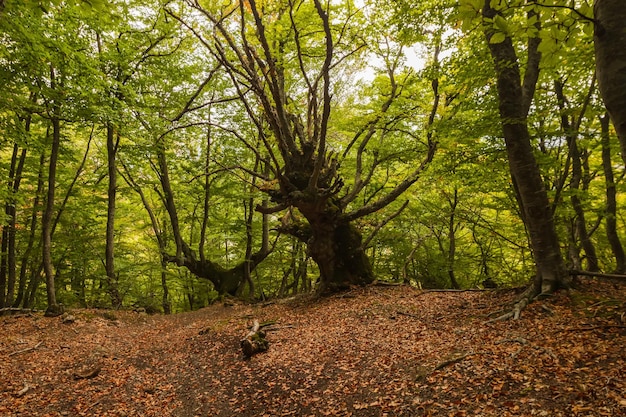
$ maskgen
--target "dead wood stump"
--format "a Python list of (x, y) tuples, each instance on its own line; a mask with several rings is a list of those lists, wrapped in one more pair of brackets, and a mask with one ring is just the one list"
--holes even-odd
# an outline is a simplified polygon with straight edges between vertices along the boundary
[(260, 330), (260, 324), (256, 319), (250, 331), (240, 343), (242, 351), (245, 357), (249, 358), (255, 354), (261, 352), (267, 351), (269, 347), (269, 342), (265, 338), (265, 332), (262, 330)]

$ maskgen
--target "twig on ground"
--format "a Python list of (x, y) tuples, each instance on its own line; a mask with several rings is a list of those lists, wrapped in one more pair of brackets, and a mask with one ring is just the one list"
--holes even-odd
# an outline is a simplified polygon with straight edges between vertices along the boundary
[(41, 345), (43, 344), (43, 341), (38, 342), (35, 346), (24, 349), (10, 353), (8, 356), (10, 357), (16, 355), (28, 352), (36, 349)]
[(268, 325), (265, 327), (262, 328), (267, 332), (280, 330), (282, 329), (293, 328), (296, 326), (292, 325), (280, 325), (277, 324), (273, 325)]
[(435, 366), (433, 372), (439, 370), (440, 370), (448, 366), (456, 363), (459, 362), (468, 357), (476, 354), (475, 352), (471, 351), (461, 355), (444, 361)]
[(515, 337), (513, 338), (509, 338), (500, 340), (495, 342), (495, 344), (501, 344), (509, 342), (514, 342), (519, 343), (523, 345), (525, 345), (529, 343), (528, 340), (525, 339), (520, 337)]
[(24, 385), (24, 386), (21, 390), (16, 393), (15, 392), (15, 396), (19, 398), (23, 396), (30, 390), (34, 387), (29, 384), (25, 382)]
[(561, 331), (590, 331), (605, 328), (626, 328), (626, 325), (613, 325), (608, 324), (604, 325), (594, 325), (587, 327), (577, 327), (571, 328), (561, 329)]
[(85, 411), (87, 411), (99, 404), (102, 401), (99, 399), (93, 403), (86, 408)]
[(417, 315), (402, 311), (396, 311), (397, 314), (413, 318), (419, 319), (421, 317), (417, 316)]

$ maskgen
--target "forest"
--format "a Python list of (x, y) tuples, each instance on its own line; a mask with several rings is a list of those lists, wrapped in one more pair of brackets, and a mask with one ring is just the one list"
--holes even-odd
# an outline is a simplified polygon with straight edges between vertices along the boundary
[(626, 257), (623, 250), (626, 237), (626, 7), (617, 0), (0, 0), (0, 312), (0, 415), (9, 417), (392, 416), (513, 416), (590, 417), (626, 415)]
[(626, 272), (624, 248), (625, 69), (624, 11), (618, 1), (555, 0), (461, 1), (295, 0), (44, 0), (4, 0), (0, 2), (0, 179), (1, 226), (0, 311), (45, 310), (51, 317), (62, 313), (64, 307), (124, 308), (166, 313), (195, 310), (230, 296), (246, 300), (268, 300), (306, 293), (329, 294), (374, 282), (404, 283), (420, 289), (528, 288), (508, 316), (517, 317), (528, 302), (568, 286), (577, 273), (620, 276)]

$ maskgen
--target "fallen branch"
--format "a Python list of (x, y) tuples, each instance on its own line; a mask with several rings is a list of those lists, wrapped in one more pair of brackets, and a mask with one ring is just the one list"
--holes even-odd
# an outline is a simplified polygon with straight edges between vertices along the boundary
[(43, 344), (43, 341), (38, 342), (35, 346), (24, 349), (17, 351), (13, 352), (8, 355), (9, 357), (20, 354), (35, 350), (36, 349)]
[(424, 293), (444, 293), (451, 292), (455, 293), (472, 292), (490, 292), (497, 291), (497, 289), (489, 288), (483, 288), (485, 289), (477, 288), (469, 288), (467, 289), (428, 289), (421, 291)]
[(459, 362), (468, 357), (477, 354), (473, 352), (468, 352), (466, 353), (461, 355), (444, 361), (435, 366), (433, 372), (439, 370), (440, 370), (448, 366)]
[(258, 320), (254, 320), (254, 323), (250, 331), (241, 342), (241, 346), (243, 353), (246, 358), (249, 358), (255, 354), (261, 352), (265, 351), (269, 348), (269, 344), (265, 337), (265, 332), (262, 330), (260, 330), (260, 325)]
[(626, 275), (622, 274), (611, 274), (596, 272), (571, 270), (568, 274), (575, 276), (587, 276), (591, 277), (604, 278), (622, 280), (626, 280)]
[(264, 330), (266, 332), (275, 331), (283, 329), (293, 328), (296, 326), (292, 325), (282, 325), (275, 324), (271, 325), (267, 325), (266, 327), (261, 326)]
[(8, 307), (4, 307), (6, 308), (0, 308), (0, 313), (7, 312), (7, 311), (12, 312), (31, 313), (35, 312), (36, 310), (24, 308)]
[(609, 324), (605, 325), (595, 325), (587, 327), (578, 327), (563, 329), (560, 331), (590, 331), (599, 329), (604, 328), (619, 328), (623, 329), (626, 328), (626, 325), (612, 325)]
[(402, 286), (406, 284), (401, 283), (384, 281), (376, 280), (373, 281), (373, 282), (368, 285), (373, 286), (392, 287)]
[(396, 313), (400, 315), (401, 315), (413, 318), (420, 319), (419, 315), (418, 317), (417, 315), (402, 311), (397, 311)]
[(517, 337), (513, 338), (503, 339), (499, 341), (494, 342), (496, 343), (494, 344), (500, 344), (510, 342), (515, 342), (524, 345), (528, 344), (528, 341), (525, 339), (520, 337)]

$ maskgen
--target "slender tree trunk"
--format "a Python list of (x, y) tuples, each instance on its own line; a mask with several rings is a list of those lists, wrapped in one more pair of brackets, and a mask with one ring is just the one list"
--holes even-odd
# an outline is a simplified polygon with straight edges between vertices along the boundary
[[(0, 251), (0, 308), (5, 307), (5, 301), (7, 285), (7, 269), (8, 237), (8, 231), (9, 225), (3, 225), (0, 240), (1, 238)], [(8, 201), (6, 204), (9, 205)]]
[(460, 287), (455, 275), (454, 264), (456, 253), (456, 227), (455, 220), (456, 208), (458, 204), (458, 191), (455, 187), (454, 192), (453, 199), (447, 199), (450, 207), (450, 211), (448, 227), (448, 233), (449, 243), (447, 257), (447, 268), (452, 288), (459, 289)]
[(169, 291), (167, 281), (167, 261), (165, 257), (161, 254), (161, 267), (160, 271), (162, 291), (163, 291), (162, 298), (162, 305), (164, 314), (171, 314), (172, 310), (171, 309), (171, 303), (169, 299)]
[[(6, 213), (9, 220), (8, 237), (8, 251), (7, 255), (8, 265), (8, 277), (6, 298), (5, 305), (9, 306), (13, 303), (15, 295), (15, 287), (17, 274), (16, 245), (16, 226), (17, 222), (16, 213), (16, 205), (14, 200), (7, 208)], [(19, 190), (27, 151), (24, 147), (20, 154), (19, 161), (12, 177), (12, 194), (16, 195)], [(28, 120), (26, 130), (29, 131), (30, 120)], [(11, 169), (13, 172), (13, 163)]]
[(29, 295), (33, 292), (32, 288), (38, 286), (38, 277), (34, 283), (35, 275), (31, 273), (31, 278), (27, 291), (26, 288), (28, 267), (31, 260), (31, 255), (36, 241), (37, 221), (40, 208), (40, 197), (43, 193), (44, 187), (44, 175), (45, 153), (46, 152), (42, 151), (39, 161), (37, 188), (33, 202), (33, 206), (31, 215), (29, 236), (27, 246), (21, 258), (20, 273), (17, 295), (13, 306), (18, 308), (21, 302), (24, 309), (29, 308), (33, 304)]
[(606, 216), (606, 234), (616, 263), (614, 272), (619, 274), (626, 273), (626, 258), (623, 246), (620, 240), (617, 230), (617, 212), (616, 187), (611, 159), (611, 153), (609, 125), (610, 123), (608, 115), (600, 117), (602, 136), (602, 156), (603, 166), (606, 188), (606, 206), (605, 210)]
[(599, 270), (597, 254), (594, 245), (588, 232), (583, 205), (579, 194), (581, 191), (581, 183), (583, 179), (583, 165), (580, 152), (577, 141), (578, 132), (578, 128), (575, 123), (571, 123), (565, 109), (565, 103), (566, 101), (563, 90), (564, 85), (561, 81), (557, 80), (554, 85), (560, 111), (561, 127), (565, 136), (569, 152), (569, 157), (571, 161), (572, 173), (570, 185), (572, 192), (570, 200), (575, 213), (574, 224), (570, 229), (572, 236), (572, 241), (570, 247), (570, 254), (572, 254), (574, 264), (580, 264), (580, 257), (578, 253), (574, 254), (571, 250), (579, 251), (577, 242), (579, 239), (585, 253), (587, 265), (587, 269), (594, 272)]
[(622, 159), (626, 164), (626, 32), (624, 24), (626, 20), (626, 8), (623, 0), (595, 0), (594, 5), (595, 28), (594, 39), (597, 78), (600, 92), (615, 127), (621, 148)]
[(43, 268), (46, 280), (47, 302), (48, 306), (46, 311), (46, 315), (53, 316), (60, 314), (62, 310), (58, 304), (56, 298), (54, 269), (52, 259), (52, 221), (54, 210), (54, 205), (56, 185), (56, 174), (60, 143), (60, 121), (56, 113), (59, 109), (55, 108), (55, 114), (51, 120), (53, 131), (48, 173), (48, 188), (45, 208), (42, 217), (42, 256)]
[(118, 278), (115, 269), (115, 259), (114, 255), (115, 239), (115, 216), (116, 206), (117, 176), (116, 155), (119, 143), (119, 135), (115, 130), (113, 124), (109, 121), (106, 126), (107, 136), (107, 155), (108, 177), (108, 192), (107, 197), (108, 201), (107, 214), (106, 236), (105, 257), (105, 267), (107, 279), (107, 289), (113, 308), (117, 309), (121, 307), (122, 301), (118, 287)]
[[(495, 31), (491, 23), (486, 23), (484, 28), (490, 52), (496, 68), (499, 110), (512, 180), (516, 186), (519, 202), (524, 214), (524, 219), (529, 235), (537, 272), (533, 287), (528, 298), (541, 293), (549, 293), (568, 285), (568, 276), (565, 270), (549, 201), (533, 151), (527, 124), (527, 115), (534, 92), (536, 81), (527, 81), (529, 73), (536, 69), (530, 61), (532, 56), (537, 53), (536, 46), (529, 48), (529, 61), (525, 75), (524, 85), (522, 85), (518, 59), (510, 37), (505, 37), (504, 41), (497, 43), (490, 42)], [(497, 13), (487, 1), (483, 10), (483, 16), (492, 22)]]

